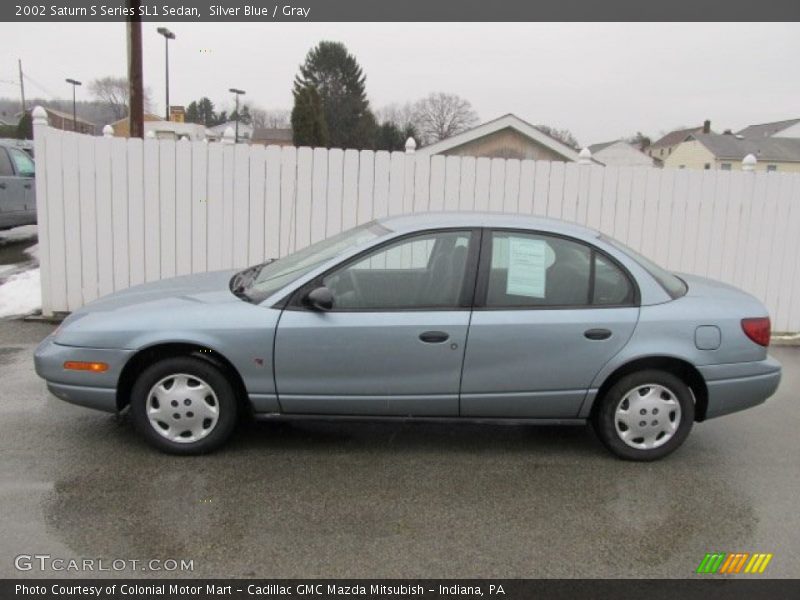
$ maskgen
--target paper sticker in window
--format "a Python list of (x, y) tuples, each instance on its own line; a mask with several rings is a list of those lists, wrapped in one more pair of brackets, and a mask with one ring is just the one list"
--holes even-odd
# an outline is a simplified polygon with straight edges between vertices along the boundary
[(548, 266), (548, 244), (543, 240), (525, 238), (511, 237), (509, 241), (509, 257), (506, 293), (510, 295), (524, 296), (536, 298), (545, 298), (546, 270)]

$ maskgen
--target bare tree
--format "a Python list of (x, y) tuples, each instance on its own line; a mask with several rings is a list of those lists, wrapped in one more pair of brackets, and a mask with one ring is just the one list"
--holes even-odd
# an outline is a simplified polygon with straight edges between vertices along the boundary
[(414, 117), (416, 128), (422, 139), (422, 144), (431, 144), (465, 131), (478, 123), (478, 116), (468, 101), (454, 94), (439, 92), (430, 94), (425, 98), (419, 100), (414, 106)]
[[(110, 106), (116, 119), (121, 119), (127, 116), (130, 94), (128, 80), (123, 77), (108, 76), (92, 80), (88, 85), (89, 91), (97, 101), (106, 104)], [(147, 87), (144, 91), (144, 105), (145, 111), (152, 111), (152, 97), (151, 92)]]
[(283, 129), (290, 127), (290, 111), (285, 109), (264, 109), (257, 107), (252, 107), (250, 111), (253, 127), (258, 128), (279, 128)]
[(395, 124), (399, 129), (404, 130), (412, 128), (417, 129), (417, 114), (415, 104), (410, 102), (406, 102), (402, 104), (395, 103), (388, 105), (376, 110), (375, 115), (378, 122), (383, 123), (389, 122)]
[(579, 143), (575, 136), (567, 129), (560, 129), (546, 125), (536, 125), (536, 128), (551, 137), (576, 150), (579, 149)]
[(625, 142), (626, 141), (637, 148), (642, 151), (646, 150), (651, 144), (652, 142), (651, 138), (640, 131), (637, 131), (636, 134), (625, 138)]

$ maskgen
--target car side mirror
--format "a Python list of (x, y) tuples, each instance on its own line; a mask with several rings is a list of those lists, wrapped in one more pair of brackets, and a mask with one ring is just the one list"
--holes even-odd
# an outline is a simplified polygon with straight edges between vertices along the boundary
[(322, 286), (314, 289), (306, 295), (305, 301), (308, 306), (315, 310), (323, 311), (332, 310), (334, 303), (333, 295), (330, 289), (324, 286)]

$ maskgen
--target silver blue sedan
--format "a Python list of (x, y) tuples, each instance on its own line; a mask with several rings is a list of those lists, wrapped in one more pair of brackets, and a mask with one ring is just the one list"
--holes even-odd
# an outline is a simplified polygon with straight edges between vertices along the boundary
[(69, 402), (111, 412), (130, 410), (133, 424), (152, 445), (169, 453), (190, 454), (212, 451), (229, 438), (239, 417), (249, 413), (259, 419), (364, 418), (564, 424), (591, 422), (604, 446), (623, 459), (654, 460), (680, 447), (695, 423), (758, 405), (774, 393), (780, 381), (781, 365), (767, 355), (771, 325), (763, 303), (737, 289), (708, 279), (669, 273), (616, 241), (587, 228), (554, 220), (498, 214), (450, 213), (393, 217), (370, 222), (282, 258), (245, 269), (187, 276), (140, 285), (102, 298), (71, 314), (35, 351), (36, 369), (54, 395)]

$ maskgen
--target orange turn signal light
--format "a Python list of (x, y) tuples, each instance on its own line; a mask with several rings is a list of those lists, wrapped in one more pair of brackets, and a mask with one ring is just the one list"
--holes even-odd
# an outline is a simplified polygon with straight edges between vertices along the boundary
[(68, 361), (63, 364), (64, 369), (68, 370), (89, 371), (98, 373), (107, 371), (109, 367), (107, 363), (99, 362), (69, 361)]

